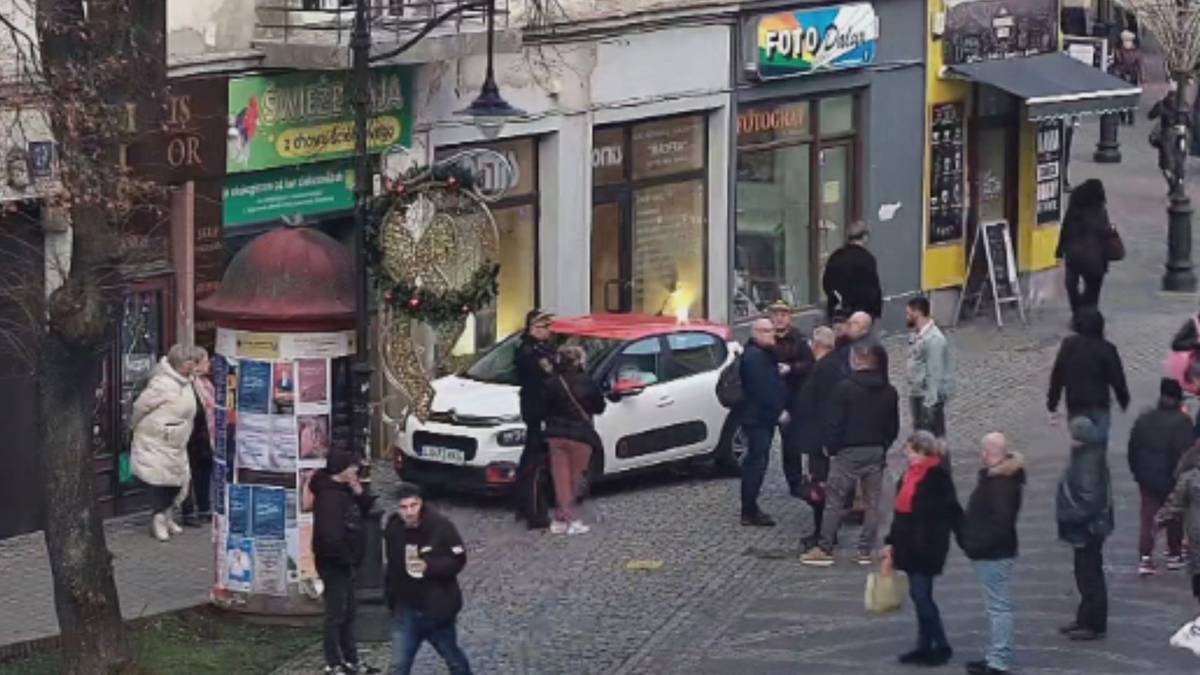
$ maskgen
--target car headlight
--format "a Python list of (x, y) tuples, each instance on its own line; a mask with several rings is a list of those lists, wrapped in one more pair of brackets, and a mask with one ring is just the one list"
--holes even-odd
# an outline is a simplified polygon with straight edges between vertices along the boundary
[(501, 424), (508, 424), (521, 422), (522, 418), (520, 414), (501, 415), (498, 419)]
[(526, 436), (526, 429), (511, 429), (500, 432), (498, 435), (497, 441), (500, 446), (513, 447), (524, 445)]

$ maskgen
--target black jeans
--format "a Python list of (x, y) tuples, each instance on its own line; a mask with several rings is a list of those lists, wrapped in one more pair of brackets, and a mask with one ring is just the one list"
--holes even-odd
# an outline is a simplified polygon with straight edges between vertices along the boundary
[(944, 629), (939, 609), (933, 598), (934, 577), (929, 575), (914, 573), (909, 573), (910, 588), (909, 592), (918, 621), (918, 636), (917, 649), (928, 651), (950, 647)]
[(182, 511), (185, 516), (206, 515), (211, 515), (212, 510), (211, 499), (211, 483), (214, 464), (212, 459), (198, 459), (189, 455), (189, 462), (192, 478), (191, 489), (187, 498), (182, 505)]
[(945, 413), (945, 402), (940, 402), (931, 407), (926, 408), (924, 397), (910, 397), (910, 406), (914, 430), (923, 430), (931, 433), (938, 438), (944, 438), (946, 434)]
[(324, 622), (323, 643), (326, 662), (328, 666), (337, 666), (343, 664), (358, 664), (358, 658), (354, 630), (356, 607), (354, 572), (353, 568), (317, 561), (317, 571), (324, 585)]
[[(829, 472), (830, 463), (829, 459), (822, 450), (818, 450), (808, 455), (808, 476), (810, 481), (814, 483), (827, 483)], [(811, 534), (802, 539), (802, 546), (806, 549), (816, 545), (819, 539), (825, 507), (825, 500), (820, 502), (810, 503), (813, 513), (814, 528)]]
[(549, 495), (539, 494), (539, 482), (544, 472), (537, 469), (547, 466), (548, 456), (543, 430), (543, 419), (539, 417), (527, 417), (523, 419), (526, 425), (526, 439), (517, 467), (513, 494), (514, 508), (518, 518), (525, 519), (531, 528), (543, 528), (549, 526)]
[(1074, 575), (1081, 598), (1077, 612), (1076, 625), (1101, 633), (1106, 632), (1108, 611), (1106, 580), (1104, 575), (1102, 550), (1104, 539), (1100, 537), (1090, 536), (1085, 545), (1074, 549)]
[(743, 424), (742, 429), (747, 439), (748, 446), (742, 466), (741, 489), (741, 507), (743, 516), (759, 514), (758, 499), (769, 462), (771, 445), (774, 437), (775, 427), (747, 426)]
[[(1072, 313), (1076, 312), (1083, 307), (1098, 307), (1099, 299), (1104, 278), (1104, 274), (1094, 275), (1082, 273), (1068, 263), (1065, 267), (1066, 288)], [(1083, 289), (1079, 287), (1082, 281)]]
[(784, 476), (790, 491), (795, 493), (801, 485), (804, 473), (803, 468), (803, 453), (800, 447), (801, 435), (796, 427), (796, 422), (794, 418), (791, 423), (781, 429), (781, 447), (782, 465)]
[(152, 511), (155, 514), (166, 512), (170, 510), (181, 488), (178, 486), (161, 486), (151, 485), (149, 489), (150, 503)]

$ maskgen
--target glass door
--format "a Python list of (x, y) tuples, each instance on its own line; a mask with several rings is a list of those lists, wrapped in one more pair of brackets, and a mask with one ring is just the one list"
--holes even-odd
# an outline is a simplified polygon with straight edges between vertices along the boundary
[(846, 228), (852, 216), (851, 202), (853, 173), (853, 145), (847, 143), (823, 147), (819, 155), (819, 184), (816, 189), (819, 196), (819, 225), (817, 229), (817, 279), (823, 276), (826, 262), (833, 252), (844, 245)]
[(627, 312), (630, 308), (632, 284), (629, 276), (625, 253), (628, 247), (625, 223), (625, 207), (619, 200), (594, 204), (591, 238), (591, 312), (596, 313), (608, 313)]

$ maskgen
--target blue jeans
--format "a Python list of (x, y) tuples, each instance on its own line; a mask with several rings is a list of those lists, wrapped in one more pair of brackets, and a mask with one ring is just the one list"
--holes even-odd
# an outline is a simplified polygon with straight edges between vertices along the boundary
[(775, 427), (741, 426), (746, 437), (748, 446), (742, 465), (741, 488), (741, 513), (745, 516), (759, 514), (758, 499), (769, 462), (771, 445), (774, 437)]
[(421, 613), (412, 609), (396, 608), (393, 613), (392, 622), (392, 640), (391, 675), (409, 675), (416, 656), (423, 642), (429, 642), (445, 662), (451, 675), (472, 675), (467, 658), (457, 643), (456, 625), (454, 620), (438, 623)]
[(1068, 417), (1073, 418), (1079, 416), (1083, 416), (1089, 418), (1095, 426), (1103, 431), (1105, 438), (1105, 443), (1107, 444), (1111, 423), (1111, 412), (1110, 408), (1098, 407), (1090, 407), (1072, 411), (1068, 411)]
[(1010, 587), (1011, 576), (1015, 563), (1015, 557), (1001, 560), (978, 560), (973, 562), (977, 577), (982, 585), (985, 603), (990, 621), (990, 645), (985, 655), (988, 666), (997, 670), (1006, 671), (1011, 669), (1013, 658), (1014, 608)]
[(933, 577), (929, 575), (909, 573), (910, 588), (909, 592), (918, 621), (918, 636), (917, 649), (927, 651), (950, 647), (945, 634), (939, 610), (933, 599)]

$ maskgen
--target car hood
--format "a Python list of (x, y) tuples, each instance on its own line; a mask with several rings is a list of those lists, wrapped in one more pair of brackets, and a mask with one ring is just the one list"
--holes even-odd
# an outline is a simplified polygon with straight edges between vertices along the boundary
[(432, 408), (435, 413), (448, 413), (451, 409), (459, 416), (506, 418), (519, 418), (520, 413), (518, 388), (510, 385), (486, 383), (457, 376), (451, 376), (436, 380), (432, 385), (436, 393)]

